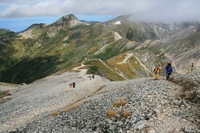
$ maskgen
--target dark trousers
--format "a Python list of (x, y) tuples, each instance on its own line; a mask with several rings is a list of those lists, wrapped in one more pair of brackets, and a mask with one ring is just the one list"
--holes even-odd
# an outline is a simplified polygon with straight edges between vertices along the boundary
[(167, 73), (166, 76), (167, 81), (168, 80), (171, 74), (172, 73)]

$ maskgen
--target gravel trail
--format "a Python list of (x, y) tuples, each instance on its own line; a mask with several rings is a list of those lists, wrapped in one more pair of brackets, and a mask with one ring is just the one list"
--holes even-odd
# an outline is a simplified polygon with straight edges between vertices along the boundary
[[(160, 77), (159, 80), (153, 80), (153, 77), (122, 81), (115, 81), (111, 82), (100, 77), (96, 76), (95, 79), (90, 79), (85, 75), (85, 71), (83, 70), (79, 73), (64, 73), (60, 75), (52, 76), (37, 81), (32, 84), (20, 88), (13, 96), (11, 100), (1, 105), (0, 113), (1, 119), (1, 131), (8, 133), (37, 133), (41, 132), (54, 133), (200, 133), (200, 75), (199, 73), (187, 75), (179, 75), (171, 77), (171, 81), (166, 81), (164, 77)], [(77, 85), (75, 89), (69, 89), (68, 84), (75, 81)], [(50, 113), (55, 110), (58, 112), (55, 116)], [(63, 111), (66, 106), (69, 110), (67, 111)]]
[[(86, 76), (86, 70), (82, 69), (79, 73), (62, 73), (64, 74), (50, 76), (34, 82), (34, 83), (20, 87), (13, 91), (11, 100), (8, 101), (0, 105), (0, 131), (11, 130), (18, 127), (31, 121), (37, 117), (44, 114), (48, 114), (52, 111), (55, 111), (81, 100), (97, 91), (100, 88), (106, 83), (106, 80), (98, 76), (91, 80)], [(73, 82), (77, 83), (75, 88), (69, 88), (69, 84)]]

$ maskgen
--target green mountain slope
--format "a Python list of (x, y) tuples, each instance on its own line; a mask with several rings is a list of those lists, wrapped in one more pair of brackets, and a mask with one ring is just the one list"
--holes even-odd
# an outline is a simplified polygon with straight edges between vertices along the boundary
[[(0, 29), (0, 71), (3, 71), (10, 67), (13, 63), (14, 62), (11, 57), (16, 51), (15, 50), (13, 47), (12, 42), (16, 37), (17, 35), (16, 33), (8, 30), (2, 29)], [(2, 74), (0, 72), (0, 78)]]
[[(93, 69), (99, 70), (100, 74), (111, 80), (122, 80), (132, 78), (145, 77), (149, 77), (154, 66), (158, 64), (164, 66), (163, 62), (172, 60), (176, 70), (181, 72), (186, 70), (191, 62), (195, 62), (195, 66), (200, 66), (197, 62), (199, 58), (199, 23), (175, 23), (171, 24), (139, 22), (135, 22), (128, 16), (121, 16), (104, 23), (98, 22), (87, 22), (78, 20), (73, 14), (64, 16), (50, 25), (42, 24), (32, 24), (29, 28), (18, 34), (7, 30), (0, 30), (1, 37), (0, 40), (0, 81), (18, 83), (27, 82), (25, 83), (30, 83), (36, 80), (72, 66), (75, 64), (82, 62), (83, 63), (91, 59), (89, 66)], [(125, 60), (130, 53), (134, 54), (124, 63), (119, 64), (118, 60)]]
[[(43, 77), (70, 66), (81, 61), (86, 58), (94, 58), (94, 56), (99, 56), (99, 54), (93, 54), (105, 45), (110, 44), (114, 45), (118, 43), (114, 38), (113, 31), (105, 26), (104, 24), (96, 22), (97, 23), (88, 23), (80, 22), (74, 15), (69, 15), (65, 16), (54, 23), (46, 26), (42, 24), (30, 26), (28, 29), (18, 35), (18, 38), (12, 42), (14, 48), (17, 52), (12, 55), (13, 59), (16, 60), (15, 64), (10, 68), (4, 71), (3, 72), (4, 78), (1, 79), (2, 81), (18, 83), (24, 82), (29, 83), (39, 78)], [(109, 58), (112, 54), (107, 57), (106, 56), (107, 53), (102, 54), (100, 55), (104, 55), (104, 58)]]

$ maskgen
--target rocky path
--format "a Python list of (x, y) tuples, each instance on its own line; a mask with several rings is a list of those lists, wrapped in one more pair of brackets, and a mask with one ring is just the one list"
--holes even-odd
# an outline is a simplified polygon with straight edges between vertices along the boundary
[[(91, 80), (86, 76), (84, 70), (79, 73), (64, 73), (60, 75), (52, 76), (43, 79), (21, 88), (14, 94), (12, 100), (0, 105), (1, 131), (6, 132), (20, 132), (30, 133), (37, 132), (60, 133), (145, 133), (199, 133), (200, 131), (200, 102), (198, 101), (200, 98), (200, 74), (180, 75), (174, 76), (170, 81), (166, 81), (164, 77), (162, 77), (158, 80), (153, 80), (153, 78), (146, 78), (114, 82), (110, 82), (98, 76)], [(68, 84), (75, 81), (77, 85), (75, 89), (69, 89)], [(54, 114), (51, 113), (55, 110)], [(195, 93), (195, 97), (192, 97)]]
[[(42, 115), (50, 114), (52, 111), (56, 111), (83, 99), (88, 96), (92, 94), (102, 87), (106, 81), (102, 78), (98, 76), (95, 76), (95, 79), (90, 80), (85, 74), (87, 70), (83, 70), (78, 73), (65, 73), (58, 75), (50, 76), (40, 80), (28, 85), (24, 85), (12, 91), (12, 99), (0, 105), (0, 131), (11, 130), (29, 122), (38, 117)], [(77, 83), (75, 88), (69, 88), (69, 84), (73, 82)]]
[[(177, 81), (176, 84), (166, 80), (162, 77), (158, 80), (153, 80), (152, 78), (148, 78), (115, 82), (107, 82), (100, 88), (87, 97), (84, 98), (84, 103), (80, 101), (75, 102), (78, 103), (76, 107), (71, 108), (67, 111), (60, 110), (56, 115), (54, 115), (47, 113), (41, 115), (32, 121), (19, 127), (9, 132), (26, 132), (30, 133), (35, 132), (64, 133), (147, 133), (200, 133), (200, 107), (199, 102), (185, 99), (179, 95), (182, 88), (181, 84), (187, 80), (184, 78), (181, 83), (177, 80), (181, 77), (176, 77), (172, 80)], [(195, 82), (197, 91), (199, 89), (200, 75), (194, 76), (190, 75), (188, 78)], [(70, 106), (74, 104), (73, 102)]]

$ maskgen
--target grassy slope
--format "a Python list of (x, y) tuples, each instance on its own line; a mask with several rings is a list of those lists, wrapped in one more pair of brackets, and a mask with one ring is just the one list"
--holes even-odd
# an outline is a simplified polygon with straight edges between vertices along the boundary
[(125, 63), (120, 63), (126, 58), (127, 54), (127, 52), (122, 54), (121, 54), (109, 60), (108, 59), (108, 63), (111, 67), (115, 68), (127, 78), (130, 79), (135, 78), (148, 77), (152, 75), (141, 65), (141, 64), (135, 56), (136, 55), (131, 56)]
[[(6, 70), (8, 68), (14, 63), (14, 61), (11, 56), (15, 53), (15, 50), (12, 45), (12, 42), (17, 35), (16, 33), (8, 30), (0, 29), (0, 72)], [(0, 73), (0, 77), (1, 77), (1, 73)]]
[[(159, 64), (160, 66), (164, 67), (164, 65), (160, 59), (155, 55), (151, 52), (147, 50), (136, 50), (132, 51), (128, 51), (113, 57), (106, 61), (101, 61), (98, 59), (89, 61), (84, 64), (88, 66), (88, 72), (89, 74), (96, 73), (100, 74), (102, 76), (106, 77), (111, 80), (121, 80), (146, 77), (151, 77), (152, 75), (152, 71), (155, 66)], [(122, 63), (126, 57), (128, 53), (133, 55), (128, 58), (125, 63)]]
[[(106, 27), (100, 23), (94, 23), (89, 26), (85, 25), (78, 25), (71, 28), (67, 27), (63, 27), (56, 29), (57, 35), (50, 37), (47, 33), (54, 24), (40, 30), (36, 29), (32, 31), (32, 35), (33, 34), (41, 35), (37, 39), (33, 39), (29, 38), (25, 39), (17, 39), (12, 42), (16, 52), (13, 56), (13, 58), (18, 61), (9, 69), (3, 71), (3, 77), (0, 81), (19, 83), (24, 82), (29, 83), (37, 79), (41, 78), (68, 67), (79, 62), (85, 58), (85, 57), (90, 58), (94, 58), (94, 53), (104, 45), (108, 43), (114, 42), (114, 38), (111, 30)], [(43, 33), (36, 33), (42, 31)]]
[(88, 73), (91, 74), (93, 73), (98, 74), (107, 78), (112, 81), (123, 80), (125, 79), (120, 75), (119, 74), (117, 71), (110, 66), (104, 62), (99, 60), (98, 58), (97, 60), (93, 60), (85, 63), (88, 67)]

